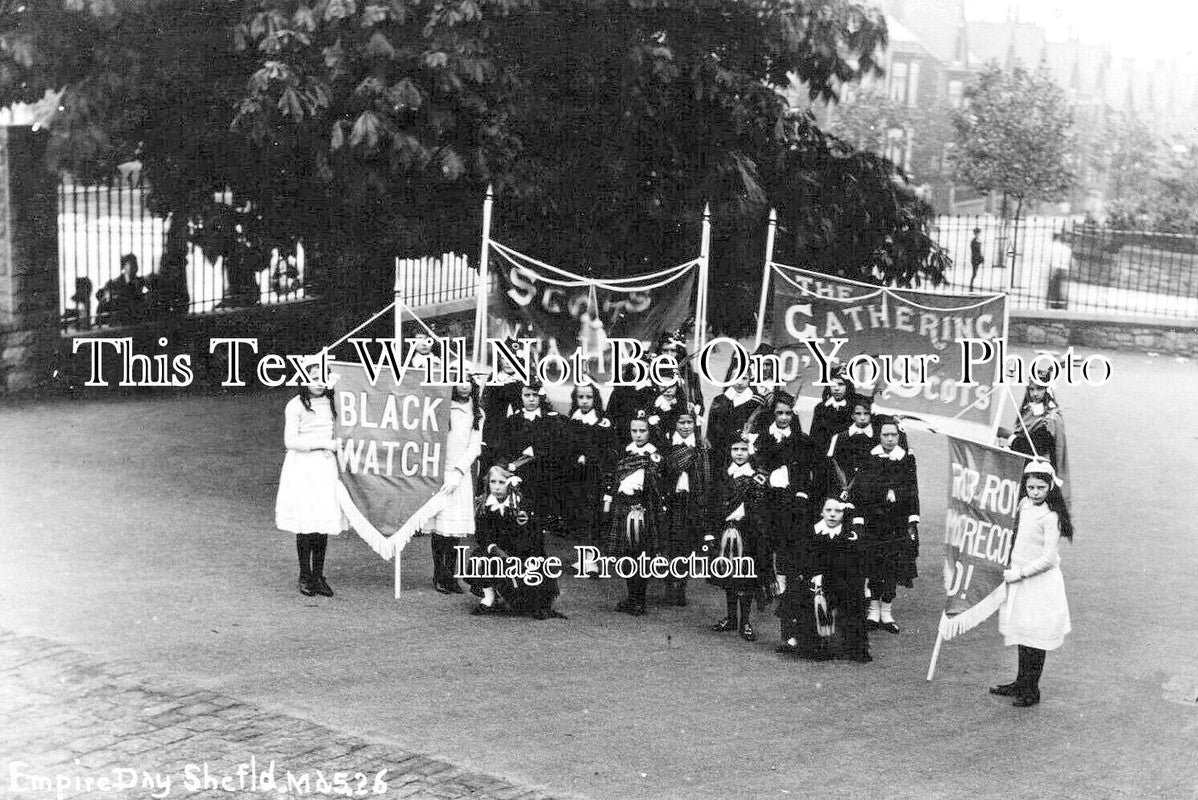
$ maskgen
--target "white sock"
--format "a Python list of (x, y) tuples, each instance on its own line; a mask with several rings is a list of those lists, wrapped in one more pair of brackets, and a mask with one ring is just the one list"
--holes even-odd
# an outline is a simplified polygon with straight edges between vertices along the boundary
[(483, 589), (483, 597), (481, 601), (481, 605), (489, 607), (494, 605), (496, 598), (496, 592), (494, 588), (487, 587)]
[(880, 611), (881, 603), (877, 600), (871, 600), (868, 613), (868, 620), (876, 622), (880, 621)]
[(793, 647), (797, 646), (797, 637), (790, 637), (786, 643), (787, 645)]
[(894, 619), (892, 613), (892, 603), (884, 602), (881, 605), (881, 622), (888, 623), (893, 623)]

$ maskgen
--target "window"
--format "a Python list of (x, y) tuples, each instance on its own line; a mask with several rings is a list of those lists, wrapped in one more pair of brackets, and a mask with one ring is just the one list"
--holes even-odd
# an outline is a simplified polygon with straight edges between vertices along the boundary
[(889, 96), (891, 100), (901, 105), (906, 104), (907, 100), (908, 64), (905, 62), (894, 62), (891, 67), (890, 74), (890, 79)]
[(961, 108), (963, 104), (964, 94), (964, 88), (962, 80), (951, 80), (948, 84), (948, 100), (950, 107), (957, 109)]

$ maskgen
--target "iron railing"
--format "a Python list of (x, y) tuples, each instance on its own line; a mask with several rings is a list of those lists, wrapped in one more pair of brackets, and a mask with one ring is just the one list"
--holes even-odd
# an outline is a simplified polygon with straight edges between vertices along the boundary
[[(994, 215), (937, 217), (933, 232), (934, 239), (949, 252), (954, 264), (942, 291), (957, 292), (970, 290), (1008, 292), (1013, 310), (1065, 309), (1099, 314), (1198, 319), (1198, 237), (1144, 232), (1113, 230), (1068, 217), (1033, 217), (1005, 222)], [(982, 262), (975, 276), (972, 267), (974, 229), (978, 230)]]

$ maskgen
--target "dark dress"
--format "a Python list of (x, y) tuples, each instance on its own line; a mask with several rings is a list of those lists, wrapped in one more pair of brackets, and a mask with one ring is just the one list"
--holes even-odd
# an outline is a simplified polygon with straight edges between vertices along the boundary
[[(566, 441), (563, 445), (568, 449), (566, 469), (568, 477), (565, 514), (569, 529), (586, 542), (596, 544), (600, 543), (600, 519), (604, 480), (613, 467), (620, 447), (614, 425), (609, 418), (596, 419), (593, 423), (572, 417), (565, 420)], [(585, 460), (582, 464), (578, 464), (580, 456)]]
[(482, 432), (483, 444), (479, 460), (480, 468), (480, 494), (485, 494), (489, 492), (486, 482), (488, 469), (501, 461), (502, 440), (509, 416), (519, 412), (522, 405), (521, 393), (522, 385), (514, 378), (505, 383), (483, 387), (480, 403), (484, 416)]
[(523, 480), (521, 490), (528, 510), (544, 525), (563, 516), (566, 482), (564, 461), (568, 454), (565, 442), (566, 431), (563, 418), (554, 411), (541, 408), (535, 417), (529, 420), (521, 410), (506, 419), (499, 449), (501, 463), (515, 463), (530, 447), (534, 456), (532, 461), (520, 467), (515, 473)]
[(829, 448), (833, 436), (847, 430), (852, 424), (852, 399), (847, 395), (842, 401), (835, 401), (830, 395), (818, 403), (814, 408), (810, 432), (814, 450), (820, 457), (827, 457)]
[(726, 391), (718, 396), (712, 401), (707, 430), (707, 437), (711, 446), (713, 474), (721, 474), (731, 462), (730, 445), (741, 436), (745, 426), (753, 412), (762, 406), (762, 398), (752, 393), (748, 398), (736, 406)]
[[(864, 520), (867, 549), (866, 570), (874, 599), (892, 600), (895, 585), (910, 587), (917, 574), (916, 566), (919, 548), (918, 538), (912, 540), (908, 533), (909, 522), (918, 522), (920, 510), (915, 457), (899, 445), (890, 455), (883, 454), (880, 445), (869, 455), (852, 492), (857, 517)], [(894, 500), (888, 499), (892, 491)]]
[[(771, 594), (775, 579), (773, 555), (761, 524), (761, 505), (764, 499), (762, 486), (754, 475), (731, 477), (726, 470), (717, 479), (707, 537), (709, 558), (716, 556), (727, 558), (746, 556), (753, 560), (755, 577), (709, 577), (710, 583), (727, 591), (751, 594)], [(742, 519), (734, 521), (727, 520), (743, 503), (744, 515)]]
[[(546, 556), (543, 537), (538, 525), (531, 521), (521, 524), (516, 517), (521, 505), (515, 495), (511, 495), (498, 511), (488, 506), (489, 496), (480, 498), (476, 503), (476, 531), (477, 547), (471, 556), (480, 558), (496, 554), (495, 549), (501, 550), (506, 555), (522, 559)], [(540, 583), (529, 577), (520, 578), (465, 578), (478, 596), (483, 588), (494, 588), (512, 611), (525, 611), (548, 610), (559, 593), (557, 580), (540, 574)]]
[[(761, 522), (771, 550), (777, 553), (785, 553), (788, 549), (788, 538), (793, 536), (795, 530), (803, 530), (810, 526), (810, 494), (812, 490), (812, 468), (813, 458), (810, 439), (793, 425), (786, 436), (774, 437), (772, 424), (756, 439), (756, 451), (752, 461), (765, 480)], [(772, 477), (785, 468), (786, 486), (774, 486)]]
[[(665, 466), (662, 486), (666, 511), (663, 520), (660, 552), (667, 558), (686, 557), (693, 553), (698, 552), (707, 521), (707, 504), (711, 480), (709, 451), (706, 444), (695, 434), (693, 447), (683, 443), (674, 443), (674, 436), (670, 436), (670, 444), (666, 446)], [(686, 475), (686, 491), (676, 491), (682, 474)]]
[(677, 419), (686, 408), (684, 401), (680, 397), (676, 398), (671, 402), (664, 399), (664, 395), (658, 395), (646, 409), (647, 418), (650, 428), (650, 439), (664, 454), (667, 445), (675, 431)]
[[(661, 482), (664, 460), (653, 444), (646, 444), (643, 450), (628, 450), (634, 446), (629, 444), (620, 455), (606, 483), (606, 493), (612, 497), (610, 520), (604, 532), (602, 548), (605, 555), (615, 558), (645, 554), (652, 556), (659, 552), (659, 515), (662, 507)], [(638, 470), (643, 471), (641, 486), (630, 493), (621, 491), (621, 483), (635, 474)]]

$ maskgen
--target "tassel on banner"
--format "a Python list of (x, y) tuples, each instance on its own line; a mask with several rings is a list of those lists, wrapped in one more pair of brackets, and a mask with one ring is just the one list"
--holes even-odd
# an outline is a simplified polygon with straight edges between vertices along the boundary
[(971, 607), (951, 617), (942, 615), (939, 627), (939, 632), (942, 639), (946, 641), (973, 628), (984, 621), (996, 611), (1006, 599), (1008, 586), (1004, 583)]
[(447, 497), (445, 493), (439, 492), (422, 506), (392, 536), (386, 536), (367, 520), (355, 506), (343, 483), (338, 481), (336, 488), (337, 499), (343, 513), (356, 533), (383, 559), (389, 560), (404, 549), (409, 541), (427, 524), (443, 510)]

